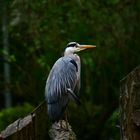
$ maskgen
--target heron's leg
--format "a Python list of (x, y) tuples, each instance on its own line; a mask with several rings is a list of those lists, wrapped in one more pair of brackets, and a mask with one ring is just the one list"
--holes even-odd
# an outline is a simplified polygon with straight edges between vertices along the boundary
[(60, 129), (63, 129), (62, 122), (62, 120), (60, 120)]
[(67, 130), (69, 130), (68, 127), (68, 112), (66, 108), (65, 115), (66, 127)]

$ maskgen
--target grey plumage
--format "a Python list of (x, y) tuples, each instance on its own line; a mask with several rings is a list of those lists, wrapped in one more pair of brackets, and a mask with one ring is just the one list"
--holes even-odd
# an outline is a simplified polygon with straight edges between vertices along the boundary
[[(46, 85), (45, 92), (46, 90), (46, 97), (48, 105), (48, 111), (49, 115), (52, 120), (58, 120), (61, 118), (68, 103), (71, 98), (75, 98), (69, 95), (69, 90), (67, 89), (72, 89), (70, 90), (74, 91), (77, 84), (80, 84), (78, 83), (77, 82), (77, 73), (76, 66), (72, 63), (71, 62), (72, 58), (68, 57), (62, 57), (57, 60), (52, 69), (47, 80)], [(79, 79), (78, 82), (80, 82)], [(77, 87), (79, 88), (81, 87)], [(76, 89), (78, 90), (80, 89)]]
[(58, 121), (62, 118), (66, 107), (69, 101), (72, 100), (76, 102), (78, 104), (80, 104), (80, 101), (77, 95), (79, 91), (80, 87), (80, 72), (81, 66), (80, 61), (80, 57), (76, 54), (75, 53), (85, 49), (86, 48), (92, 48), (96, 46), (88, 45), (79, 45), (78, 43), (74, 42), (70, 42), (67, 46), (64, 53), (64, 56), (58, 59), (55, 63), (51, 70), (47, 80), (46, 83), (45, 92), (45, 96), (48, 106), (48, 114), (50, 118), (54, 121)]

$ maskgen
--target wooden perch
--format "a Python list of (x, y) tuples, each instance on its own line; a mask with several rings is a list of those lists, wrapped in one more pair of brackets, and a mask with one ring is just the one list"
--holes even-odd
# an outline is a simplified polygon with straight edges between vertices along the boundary
[(0, 133), (0, 140), (8, 140), (6, 139), (13, 140), (45, 140), (49, 139), (48, 133), (47, 133), (49, 125), (48, 126), (47, 111), (46, 103), (45, 101), (39, 105), (34, 111), (25, 117), (17, 120), (15, 122), (11, 124), (4, 130)]
[(66, 122), (63, 120), (53, 124), (50, 130), (49, 129), (49, 123), (47, 115), (47, 108), (45, 100), (44, 102), (39, 105), (34, 111), (25, 117), (24, 118), (20, 118), (13, 123), (11, 124), (4, 130), (0, 133), (0, 140), (8, 140), (6, 139), (13, 140), (45, 140), (49, 139), (49, 135), (52, 140), (76, 140), (76, 136), (74, 132), (72, 131), (71, 127), (68, 122), (66, 127)]
[(49, 133), (51, 140), (76, 140), (76, 136), (74, 132), (72, 131), (71, 127), (68, 122), (64, 121), (65, 120), (60, 120), (57, 124), (57, 122), (54, 123), (49, 131)]
[(124, 140), (140, 140), (140, 66), (139, 66), (135, 69), (123, 79), (121, 80), (121, 84), (120, 91), (121, 89), (120, 102), (120, 116), (121, 134), (121, 139)]

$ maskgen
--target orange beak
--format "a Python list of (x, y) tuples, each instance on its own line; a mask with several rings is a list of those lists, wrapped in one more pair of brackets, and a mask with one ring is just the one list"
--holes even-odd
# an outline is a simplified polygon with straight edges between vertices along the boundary
[(89, 48), (95, 48), (97, 46), (93, 45), (79, 45), (79, 48), (86, 48), (84, 49)]

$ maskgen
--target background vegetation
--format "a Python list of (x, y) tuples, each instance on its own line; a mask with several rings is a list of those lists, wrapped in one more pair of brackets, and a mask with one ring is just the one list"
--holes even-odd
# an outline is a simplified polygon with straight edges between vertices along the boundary
[[(118, 110), (117, 112), (119, 97), (119, 81), (134, 68), (139, 65), (140, 59), (140, 54), (139, 56), (140, 48), (139, 46), (140, 42), (140, 27), (139, 29), (140, 20), (139, 16), (140, 10), (140, 1), (132, 0), (126, 0), (122, 1), (118, 0), (105, 0), (99, 1), (87, 0), (73, 0), (69, 1), (61, 0), (43, 0), (39, 1), (27, 0), (18, 0), (6, 1), (2, 0), (0, 7), (6, 6), (7, 20), (8, 38), (10, 50), (10, 54), (8, 56), (8, 62), (11, 68), (11, 80), (10, 87), (12, 98), (12, 106), (22, 105), (24, 102), (28, 102), (33, 106), (37, 106), (44, 98), (44, 88), (46, 79), (53, 64), (62, 54), (67, 43), (73, 41), (79, 42), (81, 44), (93, 44), (97, 45), (97, 48), (92, 50), (79, 53), (82, 63), (82, 76), (80, 96), (83, 104), (77, 108), (73, 103), (69, 107), (69, 120), (79, 139), (83, 140), (96, 139), (107, 140), (111, 139), (115, 140), (119, 140), (119, 133)], [(6, 54), (2, 48), (3, 36), (2, 29), (0, 32), (0, 63), (0, 100), (1, 110), (4, 105), (4, 90), (3, 63), (6, 61), (3, 59)], [(0, 11), (1, 19), (6, 15)], [(9, 114), (10, 117), (13, 113), (11, 110), (11, 115)]]

